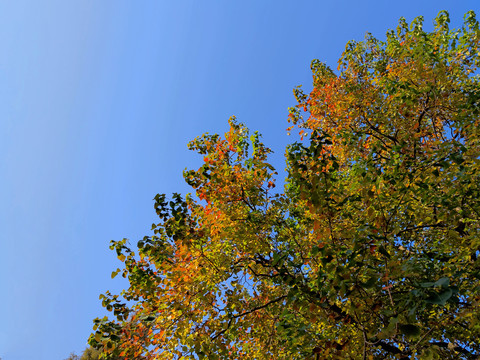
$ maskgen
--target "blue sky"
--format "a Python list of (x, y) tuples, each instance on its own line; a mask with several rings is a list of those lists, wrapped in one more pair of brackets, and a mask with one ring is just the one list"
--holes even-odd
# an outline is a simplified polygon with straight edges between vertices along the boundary
[(453, 26), (460, 26), (464, 12), (473, 9), (480, 15), (479, 1), (306, 1), (206, 1), (47, 0), (39, 1), (16, 0), (0, 2), (0, 320), (0, 357), (4, 360), (63, 360), (73, 351), (81, 353), (92, 328), (92, 319), (104, 314), (97, 296), (107, 290), (118, 292), (124, 284), (121, 279), (110, 280), (110, 274), (120, 264), (108, 247), (110, 239), (130, 238), (133, 242), (146, 235), (155, 219), (152, 200), (156, 193), (189, 192), (181, 176), (184, 168), (198, 166), (200, 159), (185, 147), (188, 141), (205, 132), (222, 133), (227, 130), (227, 120), (232, 115), (263, 134), (265, 143), (273, 149), (272, 163), (282, 171), (284, 148), (290, 140), (286, 133), (287, 108), (295, 104), (291, 89), (300, 84), (310, 90), (311, 79), (309, 64), (315, 57), (334, 67), (348, 39), (362, 40), (367, 30), (382, 39), (387, 29), (396, 27), (399, 17), (404, 16), (409, 22), (417, 15), (425, 16), (425, 28), (431, 29), (432, 20), (442, 8), (450, 12)]

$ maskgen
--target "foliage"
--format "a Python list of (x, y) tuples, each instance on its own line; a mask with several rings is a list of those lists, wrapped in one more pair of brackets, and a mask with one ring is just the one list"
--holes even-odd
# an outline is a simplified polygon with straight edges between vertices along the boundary
[(248, 130), (233, 119), (225, 136), (203, 134), (188, 146), (205, 157), (199, 170), (185, 171), (184, 177), (197, 196), (175, 194), (169, 202), (163, 194), (155, 196), (155, 208), (161, 222), (152, 226), (154, 234), (139, 241), (135, 253), (125, 239), (111, 243), (124, 267), (114, 272), (129, 280), (129, 287), (119, 295), (100, 295), (104, 306), (114, 314), (116, 320), (96, 319), (90, 345), (103, 349), (104, 356), (123, 359), (469, 359), (480, 356), (480, 225), (480, 157), (480, 86), (478, 74), (480, 30), (473, 11), (466, 14), (463, 29), (450, 31), (447, 12), (438, 14), (433, 32), (423, 31), (421, 16), (408, 25), (402, 18), (396, 31), (389, 31), (384, 42), (368, 34), (364, 42), (348, 42), (336, 72), (316, 60), (312, 62), (313, 90), (307, 94), (296, 88), (297, 106), (290, 109), (291, 130), (296, 127), (304, 139), (291, 145), (286, 153), (288, 174), (284, 193), (275, 193), (275, 169), (266, 161), (270, 150), (261, 143), (258, 133), (248, 137)]
[(65, 359), (63, 360), (79, 360), (79, 356), (77, 355), (73, 352), (69, 355), (69, 357)]
[(89, 347), (90, 348), (85, 349), (80, 358), (80, 360), (98, 360), (100, 355), (100, 352), (97, 350), (93, 348)]
[(98, 360), (100, 355), (99, 351), (90, 347), (85, 349), (83, 353), (79, 356), (72, 352), (69, 357), (64, 360)]

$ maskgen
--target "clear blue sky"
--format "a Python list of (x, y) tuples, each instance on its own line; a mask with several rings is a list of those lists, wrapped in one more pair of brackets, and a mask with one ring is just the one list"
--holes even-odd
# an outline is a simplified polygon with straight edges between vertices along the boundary
[(310, 60), (318, 58), (334, 66), (349, 39), (362, 40), (367, 30), (382, 39), (388, 28), (394, 28), (402, 15), (410, 22), (416, 15), (424, 15), (427, 29), (431, 29), (432, 20), (441, 9), (449, 10), (453, 25), (460, 25), (465, 12), (473, 8), (480, 16), (479, 0), (449, 1), (344, 1), (286, 1), (254, 0), (250, 1), (70, 0), (13, 0), (0, 2), (0, 355), (3, 360), (63, 360), (73, 351), (81, 353), (92, 328), (92, 318), (104, 314), (97, 296), (106, 290), (120, 291), (122, 280), (110, 280), (110, 273), (120, 264), (108, 247), (110, 239), (129, 238), (134, 242), (149, 233), (151, 223), (155, 221), (152, 199), (156, 193), (187, 192), (182, 176), (182, 169), (199, 165), (199, 158), (186, 149), (187, 141), (204, 132), (223, 133), (227, 128), (227, 119), (232, 115), (264, 135), (264, 142), (276, 151), (271, 161), (280, 169), (284, 169), (283, 154), (289, 139), (286, 134), (287, 107), (295, 104), (291, 89), (300, 84), (310, 89)]

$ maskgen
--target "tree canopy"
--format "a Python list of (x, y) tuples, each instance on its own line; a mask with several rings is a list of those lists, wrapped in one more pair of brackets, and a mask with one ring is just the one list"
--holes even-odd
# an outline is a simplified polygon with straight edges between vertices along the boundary
[(229, 130), (224, 136), (204, 134), (189, 143), (189, 148), (203, 155), (203, 165), (197, 170), (185, 170), (184, 175), (194, 194), (155, 197), (155, 209), (160, 221), (152, 225), (153, 235), (145, 237), (134, 247), (125, 239), (111, 243), (123, 266), (112, 274), (127, 278), (130, 286), (117, 296), (109, 292), (100, 296), (104, 306), (113, 313), (113, 318), (96, 319), (90, 345), (102, 349), (105, 358), (126, 359), (473, 359), (480, 355), (480, 130), (479, 25), (473, 12), (466, 13), (462, 29), (449, 29), (448, 13), (440, 12), (430, 33), (423, 30), (421, 16), (409, 24), (402, 18), (396, 31), (388, 31), (384, 42), (368, 34), (365, 41), (348, 43), (335, 71), (317, 60), (312, 61), (313, 91), (305, 93), (300, 88), (294, 89), (298, 104), (290, 109), (290, 131), (298, 131), (303, 139), (290, 145), (286, 151), (287, 175), (283, 192), (275, 188), (276, 171), (268, 161), (269, 150), (256, 132), (250, 136), (247, 128), (232, 117)]
[(72, 352), (69, 357), (64, 360), (98, 360), (100, 355), (99, 351), (90, 347), (86, 348), (80, 356)]

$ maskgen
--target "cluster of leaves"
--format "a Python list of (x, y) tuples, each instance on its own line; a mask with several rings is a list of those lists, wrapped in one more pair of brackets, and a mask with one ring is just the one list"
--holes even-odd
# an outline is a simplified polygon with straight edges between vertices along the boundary
[(80, 356), (75, 354), (76, 353), (71, 353), (68, 358), (64, 359), (67, 360), (98, 360), (100, 356), (100, 351), (97, 350), (90, 347), (86, 348)]
[(175, 195), (169, 202), (163, 194), (155, 197), (155, 209), (161, 221), (151, 227), (155, 234), (139, 241), (135, 253), (125, 239), (111, 244), (125, 266), (112, 274), (128, 278), (129, 287), (119, 295), (100, 295), (104, 306), (113, 313), (116, 319), (96, 319), (90, 345), (102, 349), (104, 358), (123, 359), (437, 359), (472, 359), (480, 356), (480, 221), (480, 78), (476, 75), (480, 59), (480, 29), (473, 12), (467, 13), (461, 30), (449, 30), (447, 12), (440, 12), (432, 32), (423, 31), (421, 17), (408, 24), (404, 21), (381, 42), (369, 34), (364, 42), (349, 42), (340, 60), (337, 74), (319, 61), (312, 62), (314, 88), (308, 95), (296, 88), (297, 106), (290, 109), (290, 120), (304, 139), (287, 148), (287, 184), (283, 193), (275, 192), (274, 169), (266, 160), (270, 150), (261, 143), (258, 133), (249, 138), (247, 129), (232, 118), (226, 136), (204, 135), (189, 143), (190, 148), (205, 156), (202, 168), (183, 173), (188, 184), (195, 190), (196, 197)]

